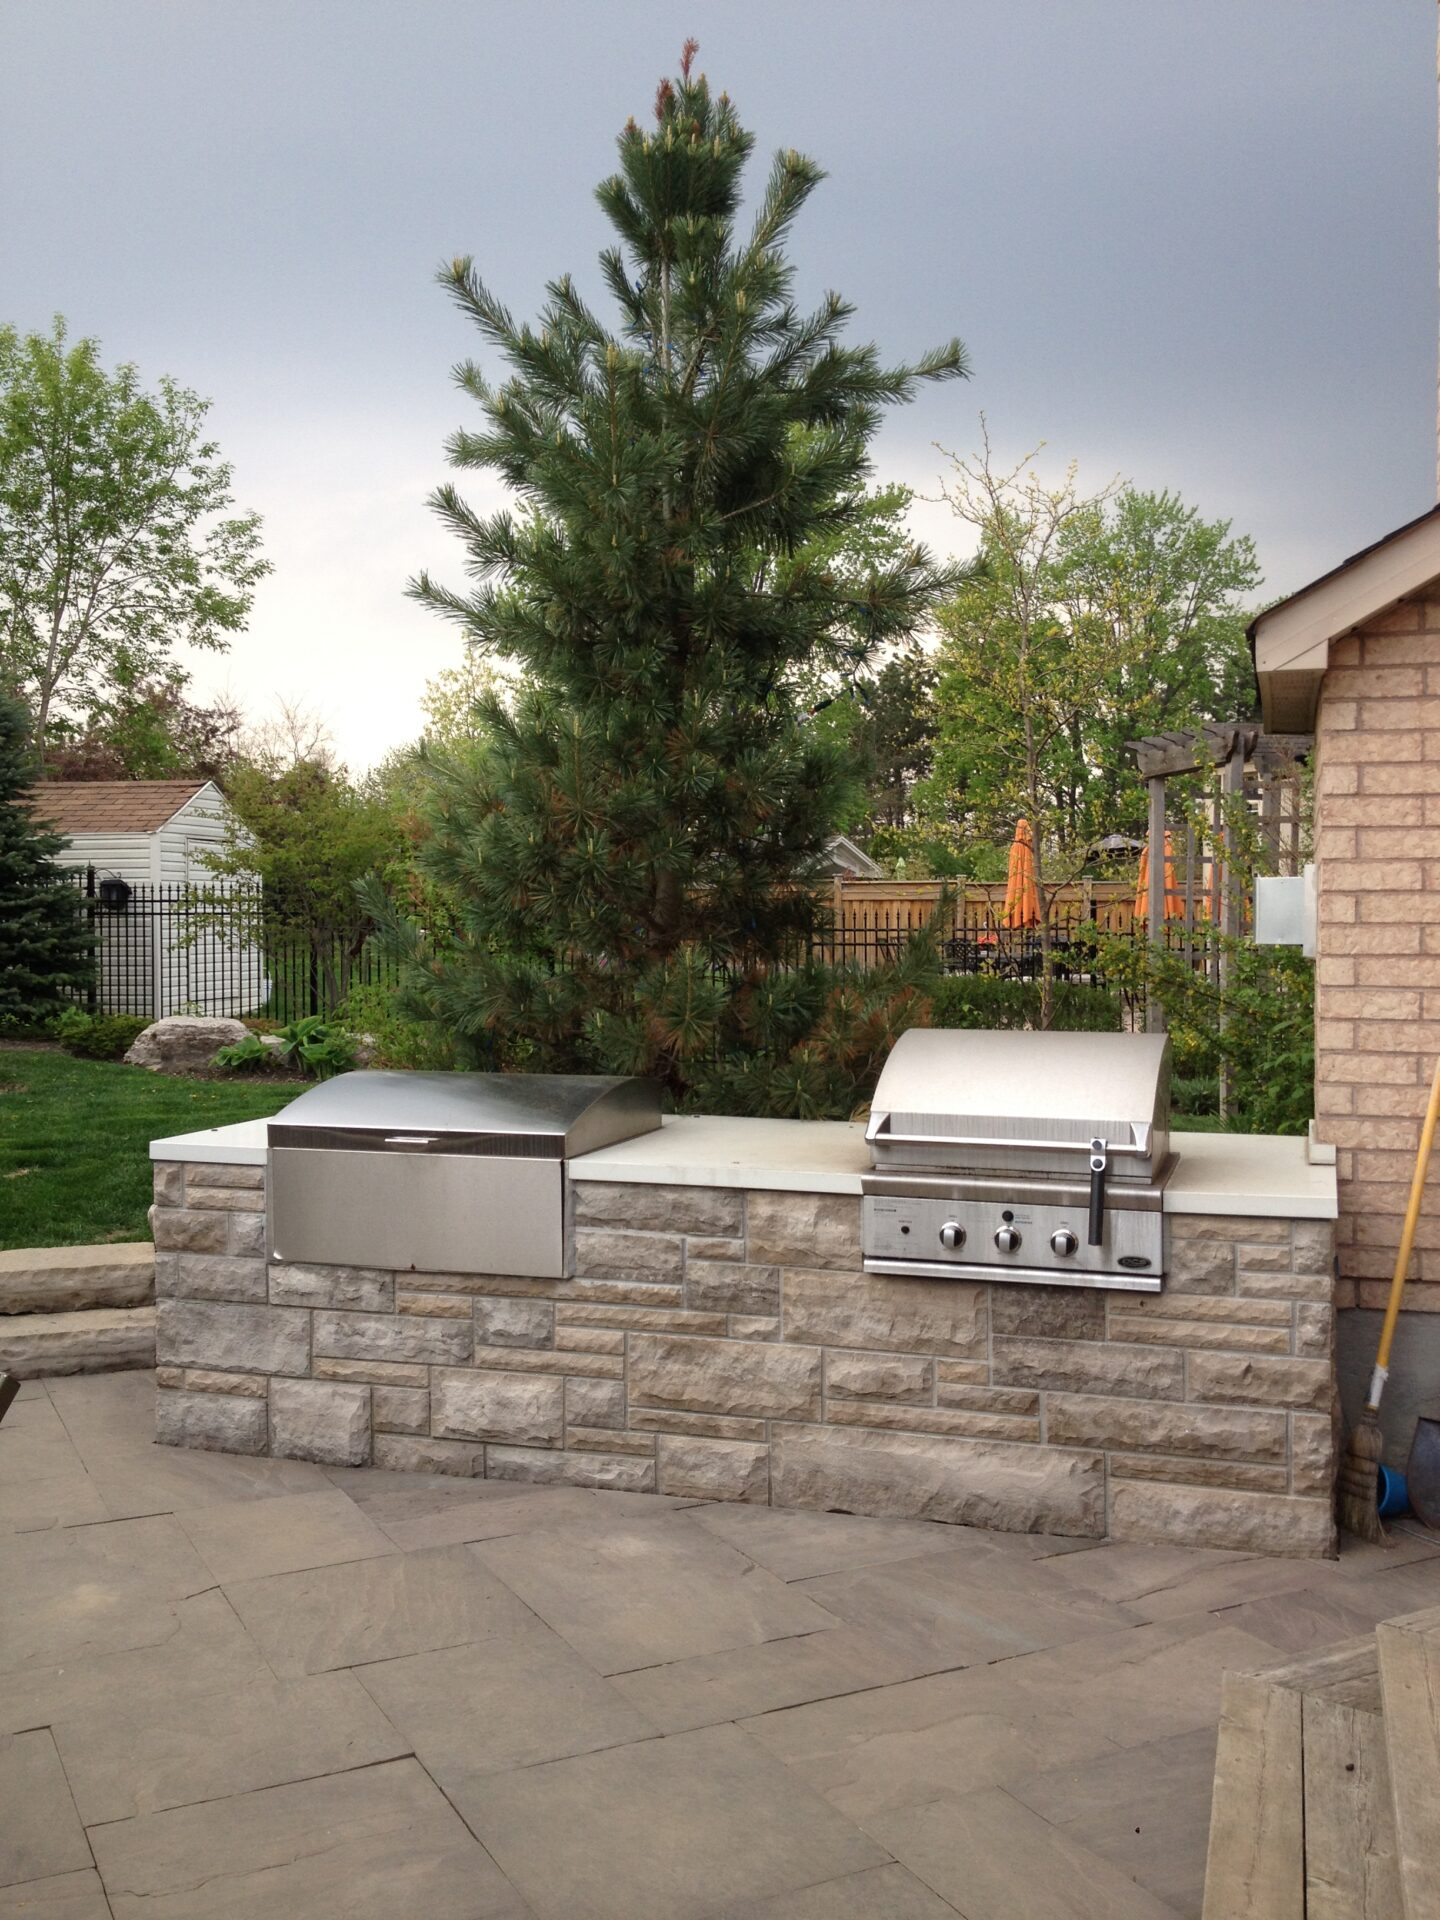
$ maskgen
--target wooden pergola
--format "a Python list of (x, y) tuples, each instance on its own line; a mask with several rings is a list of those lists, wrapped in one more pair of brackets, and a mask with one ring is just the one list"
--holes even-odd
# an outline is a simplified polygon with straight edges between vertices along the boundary
[[(1232, 806), (1246, 794), (1246, 767), (1257, 775), (1261, 828), (1279, 868), (1286, 855), (1281, 839), (1288, 825), (1292, 843), (1289, 852), (1292, 863), (1298, 861), (1298, 814), (1292, 812), (1288, 823), (1281, 813), (1281, 781), (1313, 746), (1313, 735), (1267, 735), (1259, 724), (1239, 721), (1153, 735), (1127, 744), (1148, 791), (1148, 843), (1147, 938), (1157, 945), (1165, 944), (1167, 781), (1173, 777), (1219, 773), (1212, 813), (1208, 919), (1224, 936), (1238, 936), (1243, 926), (1244, 898), (1232, 858)], [(1193, 933), (1196, 917), (1193, 826), (1187, 822), (1186, 891), (1186, 927)], [(1162, 1030), (1163, 1014), (1153, 995), (1147, 1007), (1147, 1029)], [(1217, 960), (1222, 981), (1225, 969), (1223, 949)]]

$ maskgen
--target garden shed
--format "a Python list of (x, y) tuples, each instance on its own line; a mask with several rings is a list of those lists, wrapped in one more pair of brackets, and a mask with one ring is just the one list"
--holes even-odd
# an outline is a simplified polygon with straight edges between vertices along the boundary
[(206, 909), (204, 897), (230, 892), (234, 883), (210, 870), (205, 857), (234, 839), (239, 826), (214, 781), (192, 778), (154, 781), (41, 782), (31, 790), (35, 815), (65, 839), (57, 861), (73, 870), (86, 889), (99, 948), (99, 1009), (156, 1018), (187, 1012), (231, 1016), (253, 1011), (266, 997), (257, 984), (264, 970), (241, 922), (231, 913), (220, 928)]
[[(1257, 617), (1250, 630), (1266, 728), (1314, 732), (1316, 927), (1316, 1135), (1335, 1148), (1340, 1212), (1338, 1232), (1341, 1373), (1348, 1404), (1368, 1377), (1440, 1036), (1440, 508), (1435, 506)], [(1403, 1452), (1416, 1412), (1440, 1414), (1440, 1169), (1432, 1169), (1384, 1407), (1387, 1437)]]

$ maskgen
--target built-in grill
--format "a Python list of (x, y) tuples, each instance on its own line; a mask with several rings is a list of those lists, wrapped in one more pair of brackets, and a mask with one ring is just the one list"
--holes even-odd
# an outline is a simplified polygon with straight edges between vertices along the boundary
[(659, 1127), (659, 1091), (654, 1083), (637, 1078), (511, 1074), (360, 1071), (338, 1076), (303, 1093), (268, 1125), (271, 1256), (276, 1261), (351, 1265), (391, 1270), (565, 1278), (572, 1270), (568, 1160)]
[(867, 1131), (874, 1170), (863, 1176), (863, 1261), (866, 1272), (1160, 1291), (1165, 1271), (1163, 1189), (1175, 1162), (1169, 1146), (1169, 1053), (1164, 1035), (911, 1029), (898, 1040), (879, 1078)]

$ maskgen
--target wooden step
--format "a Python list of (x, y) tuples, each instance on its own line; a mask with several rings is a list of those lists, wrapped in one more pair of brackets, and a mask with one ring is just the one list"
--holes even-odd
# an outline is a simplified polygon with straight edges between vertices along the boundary
[(1205, 1888), (1203, 1920), (1402, 1920), (1376, 1641), (1368, 1636), (1275, 1668), (1225, 1676)]
[(1440, 1913), (1440, 1608), (1432, 1608), (1380, 1624), (1376, 1634), (1405, 1920), (1435, 1920)]
[(143, 1305), (154, 1299), (154, 1247), (146, 1242), (79, 1246), (0, 1250), (0, 1315), (64, 1312)]
[(0, 1369), (22, 1379), (58, 1375), (153, 1367), (155, 1363), (155, 1309), (152, 1304), (122, 1308), (105, 1308), (68, 1312), (18, 1314), (0, 1318)]

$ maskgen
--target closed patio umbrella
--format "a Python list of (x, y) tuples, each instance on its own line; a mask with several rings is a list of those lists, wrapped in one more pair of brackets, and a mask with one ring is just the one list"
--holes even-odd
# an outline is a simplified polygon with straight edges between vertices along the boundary
[[(1178, 887), (1174, 868), (1171, 832), (1167, 828), (1164, 844), (1164, 920), (1184, 919), (1185, 915), (1184, 891)], [(1143, 921), (1148, 920), (1149, 850), (1148, 843), (1141, 852), (1134, 909), (1134, 920)]]
[(1041, 920), (1040, 902), (1035, 875), (1033, 838), (1028, 820), (1022, 818), (1017, 821), (1015, 836), (1010, 850), (1006, 892), (1000, 918), (1003, 927), (1014, 930), (1037, 927)]

